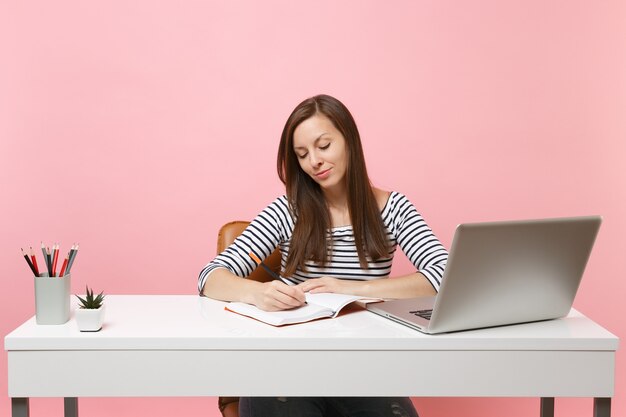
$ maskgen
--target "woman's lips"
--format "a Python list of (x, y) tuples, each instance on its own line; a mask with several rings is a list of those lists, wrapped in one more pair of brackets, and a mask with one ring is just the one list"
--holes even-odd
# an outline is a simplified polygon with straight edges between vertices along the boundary
[(314, 175), (316, 176), (316, 177), (320, 179), (324, 179), (328, 177), (330, 173), (331, 169), (327, 169), (327, 170), (322, 171)]

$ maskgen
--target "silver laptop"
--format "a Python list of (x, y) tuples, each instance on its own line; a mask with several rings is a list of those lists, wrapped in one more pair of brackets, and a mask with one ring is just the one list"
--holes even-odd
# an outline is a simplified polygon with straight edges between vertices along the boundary
[(601, 216), (481, 223), (462, 224), (457, 227), (438, 296), (386, 301), (367, 305), (367, 309), (382, 316), (429, 334), (457, 331), (552, 319), (565, 316), (570, 311), (601, 222)]

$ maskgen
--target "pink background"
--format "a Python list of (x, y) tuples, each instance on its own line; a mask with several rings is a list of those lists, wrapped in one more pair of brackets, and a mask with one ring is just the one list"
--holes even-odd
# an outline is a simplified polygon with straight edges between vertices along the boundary
[[(65, 252), (74, 241), (82, 245), (73, 272), (73, 292), (82, 292), (86, 283), (111, 294), (196, 294), (197, 271), (214, 255), (217, 226), (230, 219), (249, 219), (283, 190), (275, 172), (275, 154), (282, 126), (293, 107), (306, 97), (322, 92), (337, 96), (351, 109), (360, 127), (371, 177), (377, 186), (407, 193), (447, 247), (459, 222), (595, 214), (604, 215), (604, 222), (574, 306), (619, 336), (626, 332), (623, 271), (626, 196), (623, 163), (626, 145), (626, 3), (619, 1), (403, 1), (387, 3), (368, 1), (223, 1), (57, 1), (0, 1), (0, 262), (2, 266), (0, 300), (0, 334), (5, 335), (35, 313), (32, 279), (18, 248), (58, 241)], [(168, 416), (181, 410), (190, 416), (217, 416), (214, 398), (81, 399), (81, 413), (91, 416)], [(538, 399), (443, 399), (416, 398), (420, 416), (529, 416), (538, 411)], [(614, 416), (626, 414), (624, 350), (618, 352)], [(589, 399), (557, 399), (557, 415), (589, 416), (593, 405)], [(61, 399), (33, 399), (30, 406), (34, 416), (61, 415)], [(0, 356), (0, 414), (9, 414), (5, 354)], [(98, 364), (91, 370), (67, 370), (96, 377)], [(407, 263), (398, 261), (395, 272), (407, 272)]]

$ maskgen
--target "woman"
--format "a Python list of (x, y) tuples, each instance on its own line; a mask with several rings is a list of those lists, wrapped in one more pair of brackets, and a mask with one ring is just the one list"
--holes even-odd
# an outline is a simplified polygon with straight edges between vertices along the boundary
[[(215, 299), (246, 302), (268, 311), (289, 309), (304, 305), (306, 292), (330, 292), (387, 298), (404, 298), (432, 295), (438, 290), (447, 258), (447, 252), (408, 199), (400, 193), (381, 190), (372, 186), (368, 177), (359, 133), (352, 115), (340, 101), (327, 95), (318, 95), (302, 102), (294, 110), (285, 124), (278, 151), (277, 165), (279, 177), (286, 187), (286, 196), (279, 197), (262, 211), (234, 243), (205, 267), (200, 273), (198, 287), (201, 294)], [(310, 410), (313, 415), (353, 415), (368, 410), (372, 416), (417, 415), (408, 398), (289, 398), (245, 398), (240, 401), (241, 416), (276, 415), (287, 411), (289, 407), (296, 407), (301, 416)], [(258, 266), (248, 254), (252, 252), (263, 260), (278, 246), (282, 250), (281, 275), (284, 282), (276, 280), (264, 283), (243, 279)], [(395, 250), (399, 244), (418, 272), (388, 280)]]

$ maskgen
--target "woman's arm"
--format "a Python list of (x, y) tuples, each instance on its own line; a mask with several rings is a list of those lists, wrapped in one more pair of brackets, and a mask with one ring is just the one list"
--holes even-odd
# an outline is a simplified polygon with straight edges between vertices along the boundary
[(257, 266), (256, 261), (248, 254), (252, 253), (263, 260), (272, 253), (282, 239), (293, 226), (286, 199), (284, 196), (277, 199), (264, 209), (236, 239), (233, 243), (203, 268), (199, 275), (198, 282), (198, 289), (201, 294), (211, 298), (227, 301), (240, 301), (255, 305), (264, 310), (279, 310), (293, 308), (305, 303), (304, 293), (299, 289), (277, 280), (267, 283), (263, 283), (243, 278), (248, 276)]
[(374, 297), (394, 299), (436, 295), (436, 291), (430, 282), (423, 274), (417, 272), (412, 274), (400, 277), (363, 281), (346, 280), (329, 277), (325, 277), (314, 279), (310, 279), (298, 285), (304, 292), (329, 292), (358, 295), (366, 297)]
[(418, 273), (429, 282), (435, 291), (439, 289), (448, 257), (447, 251), (406, 196), (395, 192), (395, 206), (389, 215), (390, 228), (399, 245), (403, 252), (416, 268)]

